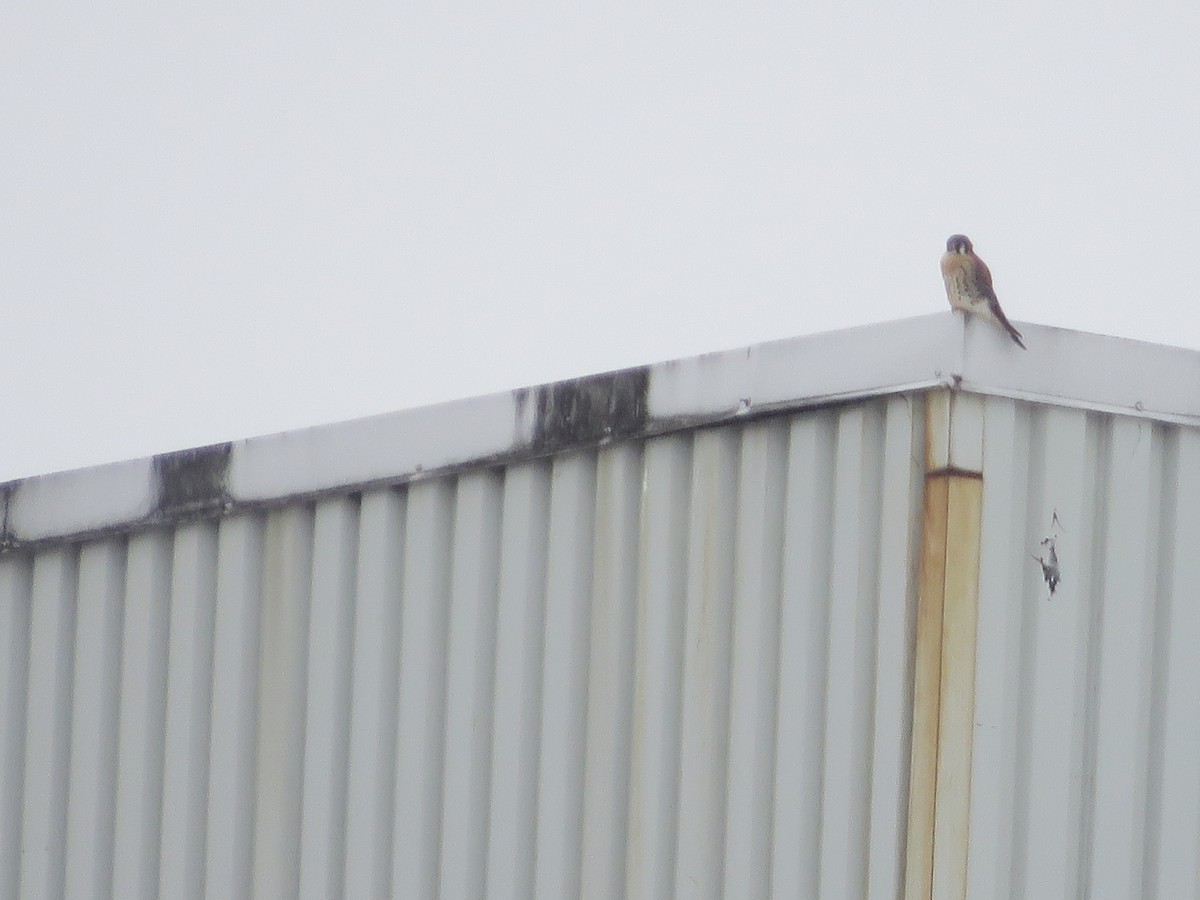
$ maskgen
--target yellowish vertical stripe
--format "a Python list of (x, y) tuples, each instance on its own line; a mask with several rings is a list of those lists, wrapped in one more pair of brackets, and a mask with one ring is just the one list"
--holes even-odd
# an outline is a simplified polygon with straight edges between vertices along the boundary
[(933, 849), (933, 898), (963, 898), (966, 894), (969, 811), (974, 711), (974, 693), (982, 489), (982, 479), (957, 475), (948, 477), (949, 490), (944, 599), (943, 603), (936, 799)]
[(914, 671), (914, 698), (905, 897), (911, 900), (931, 897), (941, 674), (942, 634), (946, 558), (945, 549), (949, 488), (947, 478), (930, 478), (926, 483), (923, 514), (922, 543)]
[[(931, 452), (929, 461), (938, 468), (926, 475), (914, 674), (914, 704), (906, 861), (905, 900), (958, 900), (965, 897), (968, 847), (969, 799), (973, 729), (975, 662), (982, 495), (982, 479), (978, 472), (953, 467), (953, 461)], [(945, 405), (931, 404), (927, 424), (927, 447), (934, 447), (952, 424)]]

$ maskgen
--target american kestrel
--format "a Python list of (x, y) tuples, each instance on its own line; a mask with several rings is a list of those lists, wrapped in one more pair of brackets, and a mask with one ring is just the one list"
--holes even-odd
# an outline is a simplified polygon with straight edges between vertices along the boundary
[(970, 239), (960, 233), (948, 237), (945, 253), (941, 260), (941, 269), (949, 302), (951, 307), (993, 322), (1003, 328), (1020, 347), (1025, 348), (1021, 335), (1008, 320), (1001, 308), (993, 288), (991, 274), (984, 262), (975, 253)]

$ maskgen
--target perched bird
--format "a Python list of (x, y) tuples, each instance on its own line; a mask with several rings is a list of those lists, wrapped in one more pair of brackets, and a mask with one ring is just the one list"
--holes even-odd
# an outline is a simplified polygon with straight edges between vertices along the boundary
[(1003, 328), (1020, 347), (1025, 348), (1021, 335), (1008, 320), (1001, 308), (993, 288), (991, 274), (984, 262), (975, 253), (970, 239), (960, 233), (948, 237), (945, 253), (941, 260), (941, 269), (950, 306), (993, 322)]

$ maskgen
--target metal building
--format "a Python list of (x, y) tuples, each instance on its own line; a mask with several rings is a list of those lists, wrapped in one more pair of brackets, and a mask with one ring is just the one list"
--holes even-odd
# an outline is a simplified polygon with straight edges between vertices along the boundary
[(1027, 352), (949, 313), (771, 344), (392, 415), (4, 484), (0, 569), (0, 897), (795, 898), (1180, 898), (1200, 895), (1200, 354), (1026, 325)]

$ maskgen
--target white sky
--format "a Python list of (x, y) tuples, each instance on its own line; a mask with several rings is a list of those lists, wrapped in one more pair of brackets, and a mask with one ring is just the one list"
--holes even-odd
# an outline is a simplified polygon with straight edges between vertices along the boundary
[(354, 417), (800, 334), (945, 310), (938, 263), (948, 233), (966, 232), (991, 269), (1010, 318), (1200, 348), (1200, 4), (1180, 3), (1148, 11), (984, 12), (946, 3), (939, 11), (681, 11), (540, 9), (523, 14), (260, 12), (239, 6), (184, 14), (172, 6), (56, 13), (43, 3), (6, 11), (0, 33), (1, 480)]

